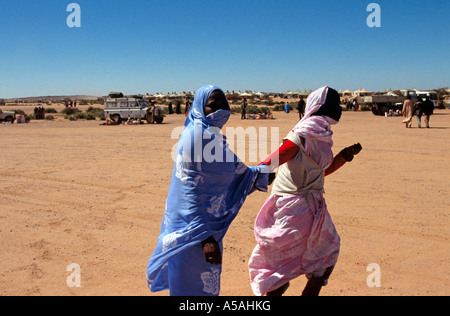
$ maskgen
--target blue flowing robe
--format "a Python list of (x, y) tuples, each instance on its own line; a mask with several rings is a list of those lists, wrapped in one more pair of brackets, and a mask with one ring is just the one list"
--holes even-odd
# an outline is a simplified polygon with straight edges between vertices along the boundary
[(221, 267), (206, 262), (201, 243), (212, 236), (218, 243), (223, 253), (222, 241), (230, 225), (244, 203), (247, 196), (255, 190), (267, 191), (268, 175), (266, 166), (248, 167), (240, 161), (228, 147), (225, 136), (221, 134), (220, 130), (229, 118), (231, 111), (219, 110), (207, 116), (203, 113), (205, 106), (212, 92), (220, 88), (213, 86), (204, 86), (198, 90), (188, 116), (176, 150), (176, 159), (157, 246), (148, 264), (147, 273), (147, 283), (152, 292), (167, 290), (174, 296), (219, 296)]

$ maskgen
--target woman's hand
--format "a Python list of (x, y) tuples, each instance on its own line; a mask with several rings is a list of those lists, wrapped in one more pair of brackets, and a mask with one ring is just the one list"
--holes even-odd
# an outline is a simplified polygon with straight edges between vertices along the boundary
[(268, 185), (272, 185), (272, 184), (276, 178), (276, 173), (274, 172), (270, 173), (269, 174), (269, 180)]
[(203, 251), (205, 259), (206, 262), (212, 264), (217, 265), (221, 265), (222, 263), (222, 256), (219, 244), (215, 241), (215, 239), (211, 236), (206, 240), (202, 242)]
[(354, 156), (359, 154), (361, 152), (362, 148), (361, 144), (359, 143), (357, 144), (353, 144), (355, 145), (346, 148), (341, 151), (341, 153), (343, 157), (347, 162), (351, 162), (354, 158)]

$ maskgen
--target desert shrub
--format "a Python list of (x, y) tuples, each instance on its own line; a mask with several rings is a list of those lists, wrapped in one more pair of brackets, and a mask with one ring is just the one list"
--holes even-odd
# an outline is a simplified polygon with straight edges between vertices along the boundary
[(254, 106), (247, 106), (246, 111), (247, 114), (256, 114), (261, 113), (261, 111), (258, 107)]
[(89, 107), (86, 112), (82, 112), (81, 110), (74, 108), (67, 108), (62, 111), (65, 115), (65, 119), (68, 119), (72, 121), (79, 120), (79, 119), (86, 120), (95, 120), (98, 118), (101, 120), (105, 120), (104, 111), (103, 109), (94, 107)]
[(53, 120), (56, 118), (54, 116), (50, 115), (46, 115), (45, 120)]
[(58, 113), (58, 111), (56, 109), (52, 108), (47, 108), (46, 111), (46, 113), (50, 113), (55, 114), (53, 113)]
[(234, 114), (235, 113), (241, 113), (241, 107), (238, 107), (234, 106), (236, 107), (231, 107), (230, 111)]
[(272, 106), (275, 104), (272, 97), (268, 97), (266, 103), (267, 105)]
[(89, 111), (86, 115), (86, 119), (89, 120), (96, 120), (96, 115), (90, 112)]
[(67, 116), (73, 115), (82, 111), (76, 108), (71, 108), (69, 107), (64, 109), (60, 112)]
[[(104, 109), (95, 107), (89, 107), (86, 112), (87, 113), (89, 117), (92, 116), (94, 117), (94, 119), (98, 118), (101, 120), (105, 120)], [(92, 119), (91, 118), (87, 118), (90, 119)]]
[(77, 112), (79, 113), (76, 113), (72, 115), (76, 120), (81, 119), (87, 119), (87, 113), (81, 112)]
[(275, 105), (273, 108), (273, 111), (279, 111), (277, 112), (281, 111), (284, 111), (285, 107), (286, 106), (282, 105), (278, 104), (279, 105)]
[(75, 121), (79, 119), (86, 119), (87, 117), (87, 113), (81, 112), (82, 111), (75, 113), (71, 115), (65, 115), (65, 119), (68, 119), (72, 121)]
[(17, 110), (11, 110), (14, 111), (16, 114), (21, 115), (25, 115), (25, 112), (24, 111), (20, 109), (15, 109)]

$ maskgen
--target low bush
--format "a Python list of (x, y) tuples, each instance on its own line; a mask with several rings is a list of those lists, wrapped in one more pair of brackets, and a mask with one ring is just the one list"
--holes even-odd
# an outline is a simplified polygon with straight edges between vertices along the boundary
[(282, 111), (281, 112), (285, 110), (285, 106), (280, 104), (277, 104), (279, 105), (275, 105), (273, 108), (273, 111), (278, 111), (278, 112)]
[(69, 107), (64, 109), (60, 112), (66, 116), (74, 115), (74, 114), (82, 112), (82, 111), (77, 108), (71, 108)]
[[(88, 117), (94, 116), (94, 119), (99, 118), (100, 120), (104, 120), (105, 118), (104, 111), (105, 110), (101, 108), (89, 107), (86, 112), (88, 115)], [(91, 118), (87, 118), (89, 119)]]
[(24, 111), (20, 109), (15, 109), (17, 110), (11, 110), (13, 111), (18, 115), (25, 115), (25, 112)]
[(97, 118), (101, 120), (105, 120), (104, 110), (102, 108), (90, 107), (85, 111), (87, 112), (82, 112), (81, 110), (74, 108), (66, 108), (61, 112), (65, 114), (65, 119), (68, 119), (72, 121), (75, 121), (80, 119), (85, 120), (96, 120)]

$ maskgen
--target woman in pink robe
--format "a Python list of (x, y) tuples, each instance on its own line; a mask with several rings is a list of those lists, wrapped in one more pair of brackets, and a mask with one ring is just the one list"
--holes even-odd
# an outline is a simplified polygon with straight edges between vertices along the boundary
[(405, 118), (406, 119), (401, 122), (406, 124), (406, 128), (411, 128), (412, 126), (412, 120), (414, 116), (414, 104), (411, 100), (411, 96), (409, 94), (404, 102), (402, 113)]
[(278, 173), (272, 189), (272, 194), (266, 201), (257, 217), (255, 224), (255, 236), (257, 243), (249, 262), (251, 285), (255, 295), (281, 296), (287, 289), (290, 281), (301, 275), (306, 275), (309, 281), (302, 295), (318, 295), (321, 289), (325, 285), (337, 261), (340, 247), (340, 238), (328, 212), (324, 197), (324, 177), (340, 168), (344, 164), (358, 154), (362, 148), (360, 144), (345, 148), (334, 159), (331, 148), (333, 144), (331, 126), (338, 123), (342, 113), (339, 96), (336, 91), (326, 86), (312, 93), (308, 98), (304, 117), (288, 135), (280, 149), (269, 157), (264, 163), (274, 169), (279, 166)]

